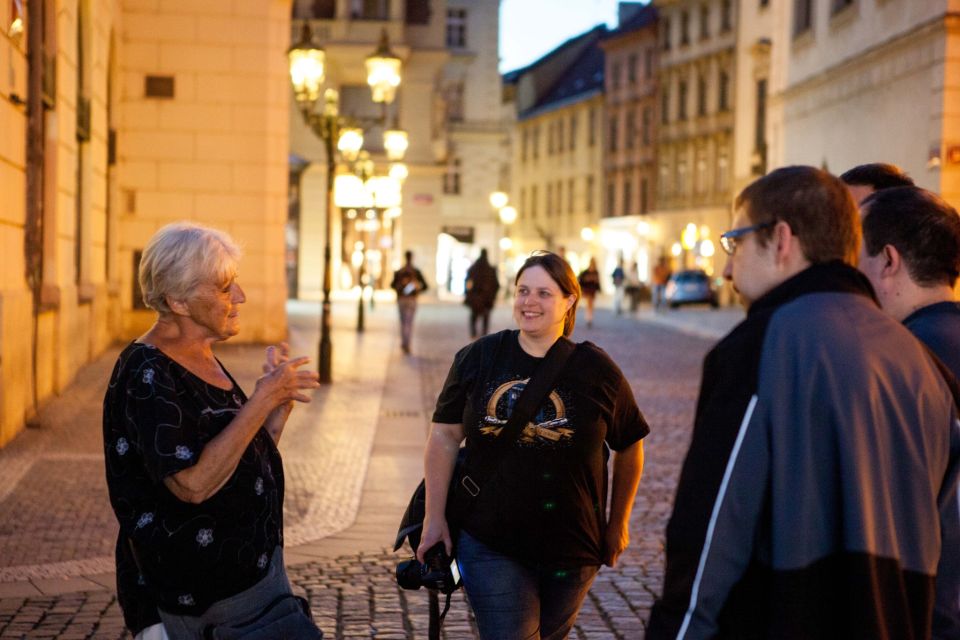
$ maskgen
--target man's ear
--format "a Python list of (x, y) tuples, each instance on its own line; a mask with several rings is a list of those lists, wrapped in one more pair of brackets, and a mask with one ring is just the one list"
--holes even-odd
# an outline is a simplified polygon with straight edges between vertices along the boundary
[(778, 262), (787, 262), (790, 257), (792, 252), (797, 251), (802, 255), (803, 252), (798, 239), (793, 233), (791, 227), (786, 222), (781, 220), (776, 223), (773, 229), (773, 234), (771, 239)]
[(905, 266), (901, 255), (895, 246), (888, 244), (880, 251), (884, 262), (881, 272), (881, 276), (886, 277), (893, 277), (899, 274)]

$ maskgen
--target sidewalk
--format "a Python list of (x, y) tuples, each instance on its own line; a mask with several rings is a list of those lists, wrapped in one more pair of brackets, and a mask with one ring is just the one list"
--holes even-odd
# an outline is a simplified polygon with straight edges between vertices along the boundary
[[(378, 301), (362, 335), (355, 332), (356, 302), (334, 303), (334, 384), (316, 391), (312, 403), (295, 409), (280, 445), (287, 479), (285, 510), (286, 559), (294, 587), (307, 593), (327, 637), (417, 638), (426, 636), (426, 594), (398, 590), (391, 574), (398, 557), (388, 551), (409, 495), (422, 473), (422, 451), (430, 412), (453, 353), (466, 342), (466, 320), (460, 305), (429, 304), (419, 313), (413, 357), (403, 357), (396, 343), (395, 305)], [(100, 402), (120, 345), (82, 369), (72, 387), (41, 411), (41, 427), (27, 431), (0, 452), (0, 638), (126, 638), (114, 594), (113, 553), (116, 530), (103, 479)], [(594, 334), (575, 337), (602, 341), (627, 337), (639, 351), (663, 350), (658, 360), (694, 349), (672, 375), (683, 381), (677, 391), (639, 379), (651, 374), (639, 363), (624, 368), (640, 398), (656, 387), (657, 400), (644, 400), (643, 410), (662, 424), (688, 425), (687, 409), (676, 406), (676, 399), (692, 396), (704, 342), (697, 337), (717, 338), (738, 322), (743, 313), (693, 309), (655, 313), (641, 310), (636, 320), (600, 309)], [(597, 580), (611, 588), (590, 599), (578, 627), (591, 638), (629, 637), (651, 601), (651, 587), (629, 592), (630, 566)], [(292, 352), (316, 357), (318, 302), (291, 302), (288, 309)], [(225, 344), (218, 354), (246, 391), (251, 391), (262, 360), (262, 346)], [(667, 465), (663, 480), (646, 480), (650, 503), (642, 510), (656, 528), (670, 508), (673, 466)], [(456, 602), (443, 628), (450, 639), (475, 635), (466, 604)], [(656, 537), (638, 544), (643, 573), (655, 587), (660, 552)], [(510, 327), (510, 309), (500, 304), (490, 329)], [(684, 447), (685, 430), (664, 434), (669, 452)], [(692, 342), (662, 328), (666, 326), (691, 336)], [(620, 606), (619, 632), (610, 635)]]
[[(118, 529), (109, 505), (103, 475), (100, 403), (112, 368), (122, 345), (117, 345), (82, 369), (69, 389), (42, 409), (39, 428), (29, 430), (0, 452), (0, 637), (122, 637), (122, 623), (114, 599), (113, 549)], [(424, 430), (422, 416), (384, 392), (387, 379), (401, 359), (394, 352), (394, 314), (385, 310), (367, 314), (367, 331), (359, 336), (354, 330), (356, 306), (345, 302), (334, 306), (334, 384), (316, 391), (310, 404), (296, 408), (281, 440), (287, 486), (285, 505), (285, 534), (288, 564), (364, 550), (380, 550), (392, 538), (399, 508), (381, 488), (403, 485), (396, 476), (407, 478), (419, 472)], [(262, 346), (224, 344), (217, 354), (245, 390), (252, 391), (263, 357)], [(318, 303), (294, 303), (290, 307), (290, 341), (293, 352), (316, 356)], [(401, 447), (408, 446), (413, 469), (399, 463)], [(364, 517), (356, 518), (362, 497), (370, 503)], [(370, 460), (378, 467), (363, 490)], [(377, 464), (384, 450), (393, 463)], [(404, 443), (392, 446), (391, 439), (402, 435)], [(391, 403), (386, 413), (380, 412), (383, 399)], [(376, 432), (384, 434), (373, 453)], [(419, 396), (411, 402), (419, 409)]]

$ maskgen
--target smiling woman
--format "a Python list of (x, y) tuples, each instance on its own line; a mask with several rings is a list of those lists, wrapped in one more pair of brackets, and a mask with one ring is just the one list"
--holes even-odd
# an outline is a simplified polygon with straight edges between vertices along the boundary
[(514, 319), (520, 329), (519, 338), (525, 349), (534, 355), (543, 356), (560, 336), (569, 337), (574, 331), (577, 307), (580, 297), (580, 286), (568, 264), (560, 257), (548, 252), (538, 252), (529, 257), (517, 274), (514, 304)]
[[(627, 525), (643, 466), (642, 438), (650, 431), (619, 368), (603, 350), (588, 342), (572, 346), (567, 339), (573, 332), (580, 289), (570, 265), (556, 253), (536, 252), (518, 270), (513, 315), (519, 330), (505, 331), (480, 338), (462, 349), (455, 357), (437, 402), (425, 455), (426, 513), (417, 555), (421, 562), (441, 544), (449, 555), (456, 544), (460, 572), (483, 639), (565, 638), (601, 564), (613, 566), (629, 542)], [(445, 509), (455, 460), (465, 439), (464, 473), (471, 476), (487, 462), (497, 471), (486, 475), (454, 537), (446, 520)], [(511, 417), (527, 401), (537, 408), (510, 432)], [(555, 346), (573, 350), (565, 364), (549, 372)], [(610, 511), (607, 517), (607, 451), (614, 450)], [(546, 390), (542, 397), (526, 398), (527, 387), (536, 388), (539, 381)], [(552, 388), (541, 382), (556, 373)]]

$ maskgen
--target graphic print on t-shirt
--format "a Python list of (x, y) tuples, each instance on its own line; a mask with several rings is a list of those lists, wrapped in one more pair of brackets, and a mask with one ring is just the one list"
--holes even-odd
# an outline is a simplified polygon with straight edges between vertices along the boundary
[[(520, 446), (556, 448), (569, 445), (572, 439), (574, 431), (570, 422), (566, 404), (556, 388), (540, 406), (532, 421), (525, 425), (517, 441)], [(517, 401), (530, 379), (526, 378), (521, 380), (511, 380), (501, 384), (488, 393), (485, 415), (481, 422), (480, 432), (482, 436), (491, 437), (499, 436), (513, 411)]]

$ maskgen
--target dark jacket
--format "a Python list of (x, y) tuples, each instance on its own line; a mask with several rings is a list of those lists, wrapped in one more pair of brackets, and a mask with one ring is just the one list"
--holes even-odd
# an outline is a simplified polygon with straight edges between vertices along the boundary
[(429, 288), (420, 270), (410, 265), (406, 265), (395, 272), (390, 286), (396, 291), (398, 298), (402, 298), (415, 297)]
[(498, 280), (496, 271), (488, 261), (479, 258), (468, 268), (465, 286), (466, 292), (464, 301), (466, 305), (479, 312), (490, 310), (495, 305), (496, 296), (500, 286)]
[(809, 268), (757, 299), (742, 322), (706, 356), (691, 445), (683, 466), (667, 534), (667, 563), (663, 594), (653, 607), (646, 638), (902, 638), (957, 637), (960, 523), (957, 486), (960, 469), (960, 431), (954, 399), (934, 360), (909, 332), (879, 310), (866, 280), (851, 267), (833, 263)]

